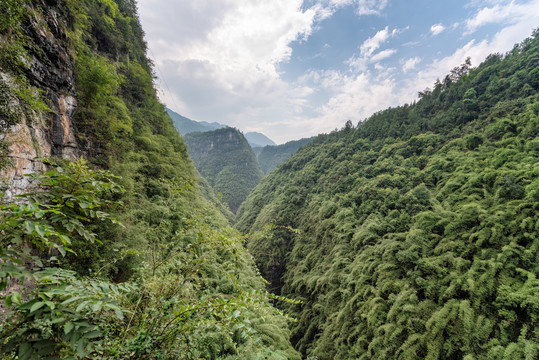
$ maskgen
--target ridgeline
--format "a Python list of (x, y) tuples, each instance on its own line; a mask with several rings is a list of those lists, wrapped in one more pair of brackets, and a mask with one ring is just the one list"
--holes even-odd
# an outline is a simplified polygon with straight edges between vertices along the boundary
[(227, 127), (213, 131), (189, 133), (184, 137), (189, 149), (189, 153), (197, 169), (208, 182), (215, 192), (223, 196), (223, 200), (234, 214), (250, 192), (259, 182), (263, 176), (255, 156), (244, 135), (236, 129)]

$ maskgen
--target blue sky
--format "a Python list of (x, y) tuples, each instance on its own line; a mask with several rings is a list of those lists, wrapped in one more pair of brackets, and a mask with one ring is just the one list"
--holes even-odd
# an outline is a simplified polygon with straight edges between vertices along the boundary
[(530, 35), (539, 25), (539, 0), (248, 0), (139, 0), (139, 14), (156, 68), (157, 82), (161, 100), (171, 109), (194, 120), (225, 123), (246, 132), (255, 131), (262, 132), (278, 143), (328, 132), (342, 127), (348, 119), (356, 123), (377, 111), (411, 102), (417, 98), (417, 92), (426, 88), (470, 57), (475, 67), (489, 54), (506, 52)]

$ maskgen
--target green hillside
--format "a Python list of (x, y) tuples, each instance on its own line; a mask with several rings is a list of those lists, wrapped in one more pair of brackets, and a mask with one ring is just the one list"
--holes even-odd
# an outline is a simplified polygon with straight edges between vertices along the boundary
[(295, 153), (303, 146), (310, 142), (315, 138), (305, 138), (300, 140), (290, 141), (284, 144), (278, 145), (271, 145), (265, 146), (259, 150), (257, 155), (257, 159), (264, 174), (267, 174), (284, 162), (291, 156)]
[(419, 102), (382, 111), (355, 127), (349, 121), (342, 130), (319, 136), (262, 181), (239, 209), (237, 228), (250, 235), (248, 246), (271, 290), (303, 302), (282, 307), (299, 321), (292, 324), (292, 340), (298, 350), (313, 359), (534, 359), (539, 356), (539, 94), (539, 37), (536, 33), (504, 56), (493, 55), (475, 69), (464, 63), (428, 90), (421, 91)]
[(231, 211), (235, 213), (250, 192), (259, 182), (263, 175), (255, 156), (245, 137), (236, 129), (229, 127), (208, 132), (201, 132), (186, 134), (185, 139), (189, 149), (189, 153), (201, 175), (205, 178), (216, 192), (223, 195), (223, 199), (228, 205)]
[[(273, 308), (250, 256), (243, 247), (243, 239), (206, 197), (196, 180), (197, 174), (187, 152), (187, 148), (158, 99), (153, 85), (152, 70), (133, 0), (7, 0), (0, 3), (0, 171), (7, 177), (20, 161), (19, 149), (23, 146), (40, 153), (73, 159), (32, 159), (33, 164), (47, 165), (47, 171), (27, 176), (32, 182), (17, 180), (28, 191), (14, 202), (2, 201), (0, 205), (0, 287), (1, 293), (0, 358), (8, 359), (300, 359), (289, 343), (285, 316)], [(77, 111), (67, 112), (56, 104), (67, 96)], [(16, 138), (26, 129), (32, 134), (24, 144)], [(67, 140), (72, 128), (75, 138)], [(10, 191), (8, 183), (1, 189)], [(74, 159), (81, 154), (87, 159)]]

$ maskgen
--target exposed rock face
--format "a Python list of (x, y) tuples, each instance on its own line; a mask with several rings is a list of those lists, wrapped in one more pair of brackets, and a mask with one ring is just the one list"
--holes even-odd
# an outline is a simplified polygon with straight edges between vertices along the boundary
[[(73, 120), (77, 107), (74, 72), (74, 63), (69, 50), (69, 40), (66, 32), (67, 24), (62, 22), (65, 16), (59, 16), (60, 2), (53, 0), (48, 0), (48, 5), (41, 15), (36, 15), (40, 12), (33, 12), (24, 23), (24, 31), (33, 43), (31, 47), (29, 70), (25, 75), (32, 86), (42, 92), (45, 101), (52, 111), (44, 114), (34, 112), (24, 115), (22, 110), (19, 123), (8, 130), (6, 134), (0, 134), (9, 144), (13, 166), (7, 169), (1, 174), (3, 183), (7, 186), (6, 195), (8, 201), (15, 195), (28, 191), (31, 185), (23, 175), (43, 170), (44, 166), (41, 161), (35, 158), (47, 158), (53, 156), (65, 158), (72, 160), (80, 156), (79, 148), (75, 135)], [(11, 77), (0, 69), (0, 76), (14, 87)]]

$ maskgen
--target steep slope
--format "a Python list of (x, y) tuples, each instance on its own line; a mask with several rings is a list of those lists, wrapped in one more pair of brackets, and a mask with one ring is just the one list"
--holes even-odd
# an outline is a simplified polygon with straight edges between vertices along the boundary
[[(285, 317), (273, 309), (249, 254), (243, 248), (242, 238), (203, 194), (185, 144), (173, 126), (153, 87), (152, 72), (133, 0), (8, 0), (0, 2), (0, 165), (6, 195), (0, 203), (0, 297), (2, 301), (0, 328), (0, 357), (10, 359), (72, 358), (167, 359), (299, 358), (289, 343)], [(15, 194), (25, 194), (13, 202)]]
[(175, 112), (170, 109), (165, 107), (165, 109), (171, 118), (176, 129), (181, 135), (184, 135), (193, 132), (200, 132), (211, 131), (222, 128), (227, 126), (216, 122), (209, 123), (204, 121), (198, 122), (185, 117)]
[(284, 144), (278, 145), (269, 145), (262, 148), (257, 155), (257, 159), (264, 174), (268, 174), (270, 172), (278, 166), (283, 163), (294, 154), (303, 146), (310, 142), (315, 138), (305, 138), (299, 140), (291, 141)]
[(304, 303), (284, 307), (299, 321), (292, 325), (293, 343), (303, 354), (321, 359), (531, 359), (539, 356), (539, 260), (538, 256), (539, 240), (539, 37), (536, 33), (505, 56), (492, 55), (475, 70), (464, 63), (431, 89), (423, 91), (419, 102), (377, 113), (356, 128), (349, 122), (341, 131), (319, 136), (261, 182), (239, 210), (237, 228), (251, 235), (248, 246), (272, 289)]
[(188, 146), (190, 155), (193, 160), (198, 171), (204, 176), (215, 191), (222, 194), (225, 201), (229, 206), (234, 214), (250, 192), (259, 182), (263, 175), (253, 152), (243, 135), (237, 129), (225, 128), (207, 132), (186, 134), (185, 139)]
[(273, 141), (263, 134), (262, 133), (254, 132), (249, 132), (244, 135), (251, 147), (263, 147), (269, 145), (277, 145)]

